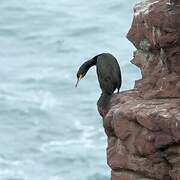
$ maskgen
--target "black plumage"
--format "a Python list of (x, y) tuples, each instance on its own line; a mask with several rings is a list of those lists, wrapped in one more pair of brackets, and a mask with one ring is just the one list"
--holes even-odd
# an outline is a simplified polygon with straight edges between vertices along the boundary
[(121, 73), (120, 68), (118, 62), (114, 56), (108, 53), (102, 53), (83, 63), (80, 67), (77, 73), (77, 80), (76, 87), (80, 79), (82, 79), (86, 74), (89, 69), (90, 68), (95, 65), (96, 65), (97, 74), (99, 83), (101, 89), (103, 94), (106, 94), (111, 95), (117, 88), (118, 92), (119, 92), (121, 85), (122, 80), (121, 77)]

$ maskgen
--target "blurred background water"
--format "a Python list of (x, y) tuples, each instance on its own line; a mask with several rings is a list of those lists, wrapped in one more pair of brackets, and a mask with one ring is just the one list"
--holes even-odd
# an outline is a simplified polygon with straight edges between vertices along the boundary
[(92, 68), (88, 73), (85, 79), (81, 81), (77, 89), (74, 88), (76, 80), (76, 73), (81, 63), (99, 53), (106, 52), (112, 53), (118, 60), (121, 66), (123, 78), (123, 85), (121, 90), (132, 88), (134, 85), (134, 80), (139, 78), (140, 74), (136, 67), (130, 64), (134, 48), (130, 42), (126, 39), (126, 34), (130, 27), (132, 21), (133, 13), (132, 9), (137, 0), (110, 0), (106, 1), (102, 0), (92, 0), (90, 1), (80, 0), (1, 0), (0, 9), (0, 84), (0, 180), (108, 180), (110, 176), (110, 171), (106, 163), (106, 137), (103, 130), (101, 117), (99, 115), (96, 108), (96, 103), (100, 95), (100, 91), (96, 76), (95, 68)]

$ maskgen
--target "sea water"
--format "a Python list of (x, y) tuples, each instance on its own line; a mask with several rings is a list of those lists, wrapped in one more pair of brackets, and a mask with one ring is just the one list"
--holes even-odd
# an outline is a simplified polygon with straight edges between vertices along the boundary
[(107, 165), (106, 160), (106, 149), (107, 139), (102, 126), (102, 120), (97, 111), (96, 103), (101, 93), (97, 80), (95, 68), (90, 69), (86, 76), (79, 84), (78, 88), (74, 88), (76, 81), (76, 73), (81, 63), (102, 52), (111, 52), (118, 60), (121, 67), (123, 79), (123, 84), (120, 91), (134, 87), (134, 80), (140, 78), (140, 74), (137, 68), (129, 63), (133, 56), (134, 46), (126, 39), (126, 35), (130, 27), (133, 16), (133, 6), (138, 0), (90, 0), (92, 1), (83, 0), (1, 0), (0, 5), (0, 10), (1, 14), (0, 19), (0, 180), (108, 180), (110, 176), (110, 169)]

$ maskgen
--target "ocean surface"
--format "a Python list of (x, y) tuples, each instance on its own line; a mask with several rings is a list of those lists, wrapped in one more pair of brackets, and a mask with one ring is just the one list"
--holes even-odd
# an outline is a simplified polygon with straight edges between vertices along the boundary
[(76, 73), (81, 63), (99, 53), (106, 52), (112, 53), (118, 60), (121, 66), (123, 79), (122, 91), (134, 87), (134, 80), (140, 78), (140, 73), (138, 69), (129, 62), (133, 56), (134, 47), (126, 38), (126, 34), (130, 27), (133, 16), (133, 7), (137, 0), (90, 0), (92, 1), (81, 0), (1, 0), (0, 5), (0, 10), (1, 14), (0, 19), (0, 180), (109, 180), (110, 174), (110, 170), (106, 163), (106, 146), (107, 140), (102, 125), (102, 120), (97, 111), (96, 103), (100, 95), (100, 89), (97, 80), (95, 68), (92, 68), (84, 79), (79, 84), (78, 88), (74, 88), (76, 81)]

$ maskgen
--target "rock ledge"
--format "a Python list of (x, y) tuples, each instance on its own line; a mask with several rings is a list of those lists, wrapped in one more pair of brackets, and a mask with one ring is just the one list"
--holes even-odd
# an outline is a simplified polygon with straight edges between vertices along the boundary
[(180, 98), (158, 99), (152, 99), (146, 100), (139, 96), (139, 92), (134, 90), (130, 90), (121, 93), (120, 95), (115, 95), (112, 97), (109, 105), (111, 109), (102, 108), (98, 109), (103, 117), (103, 125), (108, 138), (108, 143), (107, 154), (108, 164), (112, 170), (112, 180), (132, 180), (147, 179), (164, 180), (174, 178), (174, 180), (180, 178), (180, 144), (179, 146), (180, 138)]

